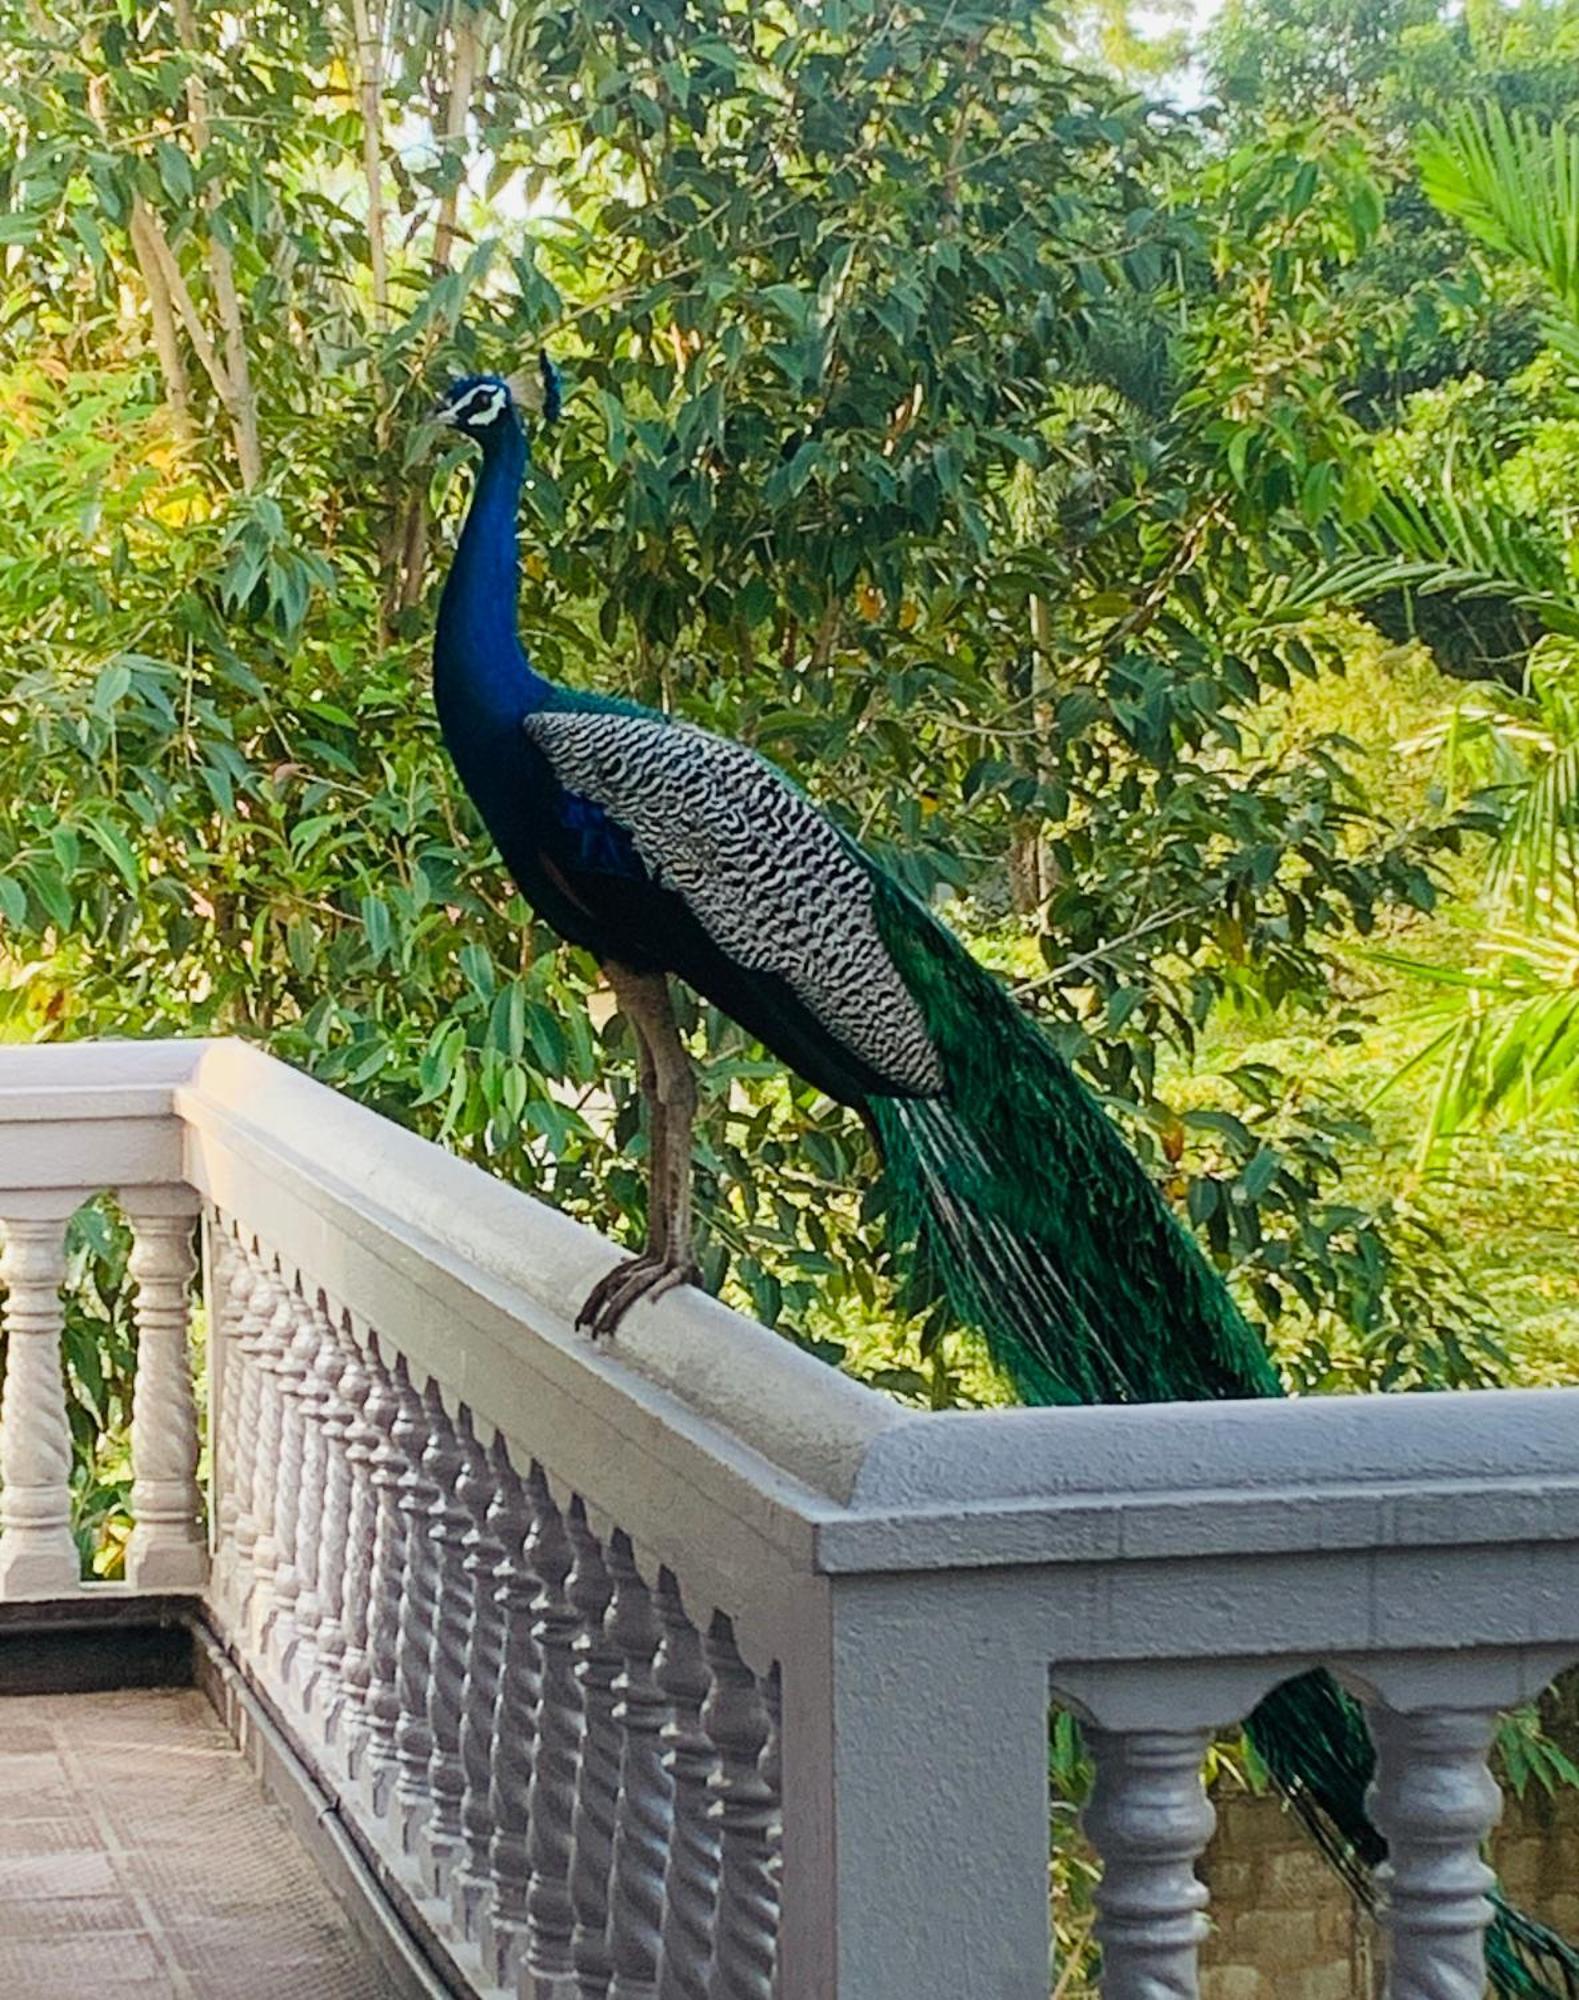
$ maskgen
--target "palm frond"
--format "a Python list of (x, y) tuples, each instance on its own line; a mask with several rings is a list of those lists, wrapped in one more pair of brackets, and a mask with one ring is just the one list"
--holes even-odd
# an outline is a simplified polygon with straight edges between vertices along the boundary
[(1579, 929), (1570, 900), (1560, 914), (1550, 911), (1534, 927), (1506, 924), (1488, 934), (1481, 961), (1472, 968), (1445, 967), (1389, 955), (1387, 963), (1442, 991), (1440, 1004), (1423, 1012), (1432, 1032), (1389, 1081), (1387, 1090), (1423, 1066), (1439, 1061), (1441, 1066), (1422, 1142), (1422, 1162), (1436, 1161), (1459, 1133), (1494, 1123), (1536, 1122), (1573, 1111), (1579, 1104)]
[(1349, 552), (1296, 580), (1280, 594), (1273, 615), (1294, 618), (1321, 608), (1360, 607), (1388, 594), (1502, 599), (1533, 615), (1551, 633), (1579, 639), (1579, 607), (1558, 544), (1510, 511), (1495, 492), (1496, 467), (1471, 459), (1466, 473), (1460, 450), (1450, 449), (1434, 481), (1382, 490), (1367, 517), (1348, 526)]
[(1443, 213), (1459, 221), (1483, 242), (1526, 263), (1543, 279), (1554, 304), (1547, 335), (1565, 352), (1579, 359), (1579, 130), (1544, 126), (1532, 114), (1491, 105), (1459, 107), (1441, 128), (1428, 127), (1419, 142), (1418, 155), (1424, 191)]

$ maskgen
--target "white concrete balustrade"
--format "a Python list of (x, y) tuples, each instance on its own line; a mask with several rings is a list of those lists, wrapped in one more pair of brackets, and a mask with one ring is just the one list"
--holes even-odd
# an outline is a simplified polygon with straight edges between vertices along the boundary
[[(1496, 1717), (1579, 1656), (1579, 1391), (1153, 1409), (925, 1414), (900, 1409), (694, 1292), (637, 1309), (610, 1347), (573, 1332), (573, 1310), (615, 1253), (596, 1236), (405, 1131), (238, 1044), (44, 1046), (0, 1051), (0, 1197), (7, 1362), (0, 1422), (0, 1601), (112, 1591), (184, 1596), (413, 1910), (452, 1983), (515, 2000), (1045, 2000), (1049, 1990), (1047, 1706), (1051, 1694), (1082, 1715), (1098, 1774), (1085, 1825), (1105, 1864), (1097, 1909), (1108, 2000), (1188, 2000), (1208, 1913), (1196, 1866), (1214, 1823), (1200, 1775), (1207, 1742), (1281, 1682), (1323, 1664), (1366, 1702), (1378, 1753), (1373, 1810), (1392, 1847), (1382, 1884), (1394, 2000), (1464, 2000), (1483, 1991), (1484, 1839), (1498, 1806), (1485, 1761)], [(124, 1586), (80, 1582), (71, 1519), (60, 1290), (69, 1215), (107, 1190), (131, 1223), (139, 1360), (132, 1428), (134, 1526)], [(208, 1367), (195, 1382), (187, 1322), (203, 1309)], [(205, 1412), (213, 1477), (195, 1484)]]

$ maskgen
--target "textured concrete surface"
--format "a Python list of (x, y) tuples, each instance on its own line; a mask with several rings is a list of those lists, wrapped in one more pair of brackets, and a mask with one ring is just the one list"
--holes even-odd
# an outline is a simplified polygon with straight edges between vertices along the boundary
[(344, 1916), (275, 1808), (264, 1798), (202, 1695), (190, 1689), (0, 1698), (0, 1993), (39, 2000), (292, 2000), (378, 2000), (382, 1988)]

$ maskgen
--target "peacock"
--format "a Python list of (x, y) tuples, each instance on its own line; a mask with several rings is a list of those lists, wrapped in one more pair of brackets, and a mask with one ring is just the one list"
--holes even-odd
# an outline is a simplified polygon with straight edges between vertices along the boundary
[[(1284, 1388), (1267, 1349), (1120, 1135), (1040, 1028), (941, 922), (773, 765), (745, 747), (635, 703), (559, 686), (534, 670), (518, 637), (516, 516), (529, 453), (526, 432), (508, 382), (483, 373), (453, 383), (434, 418), (479, 447), (482, 463), (439, 603), (433, 685), (442, 734), (459, 776), (524, 897), (560, 935), (596, 956), (636, 1037), (649, 1140), (650, 1199), (645, 1247), (599, 1282), (579, 1311), (578, 1327), (606, 1339), (636, 1302), (696, 1280), (691, 1191), (695, 1080), (670, 1000), (671, 975), (705, 996), (811, 1084), (861, 1115), (881, 1163), (892, 1243), (920, 1288), (976, 1333), (1021, 1400), (1038, 1405), (1280, 1396)], [(1365, 1811), (1373, 1755), (1360, 1708), (1319, 1672), (1275, 1690), (1247, 1724), (1261, 1760), (1355, 1892), (1366, 1901), (1385, 1846)], [(1509, 2000), (1579, 2000), (1579, 1952), (1499, 1900), (1487, 1942), (1493, 1984)], [(544, 417), (558, 412), (559, 379), (543, 359)]]

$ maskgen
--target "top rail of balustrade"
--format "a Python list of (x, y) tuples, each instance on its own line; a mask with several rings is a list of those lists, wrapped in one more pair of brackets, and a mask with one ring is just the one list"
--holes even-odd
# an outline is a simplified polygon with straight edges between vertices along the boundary
[(709, 1508), (731, 1510), (775, 1561), (809, 1572), (880, 1572), (1579, 1541), (1579, 1389), (1066, 1411), (909, 1412), (837, 1374), (749, 1320), (691, 1291), (634, 1312), (612, 1346), (597, 1347), (571, 1328), (574, 1308), (616, 1253), (594, 1232), (256, 1050), (235, 1041), (69, 1044), (0, 1049), (0, 1198), (50, 1188), (186, 1183), (290, 1255), (310, 1281), (356, 1312), (505, 1436), (534, 1448), (550, 1415), (571, 1467), (616, 1508), (654, 1501), (641, 1468), (665, 1465), (667, 1505), (692, 1492), (690, 1530)]

